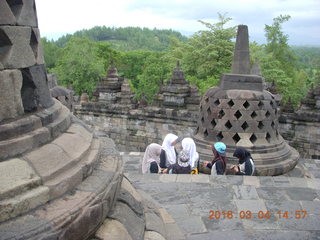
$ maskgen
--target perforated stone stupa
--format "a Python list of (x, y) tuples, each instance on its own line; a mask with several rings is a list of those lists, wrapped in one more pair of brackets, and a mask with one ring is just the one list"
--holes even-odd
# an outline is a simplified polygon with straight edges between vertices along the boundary
[(236, 163), (236, 159), (232, 155), (236, 146), (242, 146), (251, 151), (257, 170), (257, 175), (278, 175), (289, 171), (296, 165), (299, 158), (299, 154), (296, 150), (289, 146), (279, 133), (278, 126), (278, 109), (274, 96), (263, 88), (264, 79), (261, 76), (250, 74), (248, 28), (244, 25), (239, 25), (238, 30), (235, 51), (232, 66), (232, 73), (222, 74), (220, 86), (210, 88), (201, 99), (197, 128), (195, 137), (200, 155), (202, 160), (210, 160), (212, 157), (212, 153), (209, 147), (213, 142), (222, 141), (227, 145), (227, 155), (230, 163)]

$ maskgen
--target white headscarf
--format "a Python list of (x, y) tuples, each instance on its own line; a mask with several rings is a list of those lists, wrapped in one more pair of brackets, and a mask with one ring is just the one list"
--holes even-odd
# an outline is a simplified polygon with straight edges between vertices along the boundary
[(161, 148), (162, 148), (159, 144), (153, 143), (151, 143), (151, 144), (147, 146), (142, 162), (142, 173), (144, 174), (150, 172), (150, 163), (154, 161), (156, 161), (159, 166), (160, 162), (160, 158)]
[(164, 149), (166, 153), (167, 162), (171, 164), (175, 164), (176, 162), (176, 154), (174, 146), (171, 144), (178, 139), (178, 136), (175, 135), (171, 133), (170, 133), (166, 135), (162, 144), (162, 149)]
[(196, 146), (195, 143), (192, 138), (184, 138), (181, 143), (183, 150), (187, 151), (188, 152), (190, 157), (189, 159), (189, 163), (191, 167), (191, 169), (194, 169), (198, 166), (195, 166), (195, 165), (199, 159), (199, 155), (196, 150)]

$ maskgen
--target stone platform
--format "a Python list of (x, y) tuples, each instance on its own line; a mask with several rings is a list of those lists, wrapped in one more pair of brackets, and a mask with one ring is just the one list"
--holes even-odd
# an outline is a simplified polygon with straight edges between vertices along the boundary
[[(320, 239), (320, 179), (317, 173), (320, 169), (320, 161), (304, 159), (299, 167), (304, 169), (306, 177), (270, 176), (234, 176), (186, 175), (158, 175), (148, 174), (143, 176), (140, 172), (140, 163), (144, 154), (137, 152), (122, 153), (124, 164), (124, 174), (136, 189), (143, 191), (158, 202), (160, 206), (168, 212), (177, 225), (177, 230), (167, 232), (167, 239), (197, 239), (201, 240), (212, 239), (300, 239)], [(211, 211), (217, 211), (221, 213), (220, 219), (209, 219)], [(232, 211), (232, 218), (229, 219), (227, 215), (223, 216), (223, 211)], [(258, 218), (268, 211), (271, 218)], [(306, 216), (299, 219), (301, 211), (306, 211)], [(252, 214), (244, 218), (243, 214), (248, 211)], [(288, 174), (298, 175), (299, 171)], [(288, 210), (288, 216), (284, 215)]]

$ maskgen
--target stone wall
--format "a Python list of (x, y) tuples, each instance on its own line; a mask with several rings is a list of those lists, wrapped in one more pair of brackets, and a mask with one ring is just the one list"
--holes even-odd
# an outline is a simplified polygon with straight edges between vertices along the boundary
[(302, 158), (320, 159), (320, 123), (303, 121), (296, 120), (294, 114), (285, 113), (281, 115), (279, 129), (282, 136), (287, 140), (289, 144), (297, 150)]
[(317, 87), (309, 91), (307, 96), (303, 99), (300, 107), (297, 111), (293, 111), (293, 108), (285, 108), (286, 111), (282, 113), (279, 119), (280, 125), (280, 131), (287, 141), (301, 153), (301, 157), (305, 158), (320, 159), (320, 86)]
[[(131, 110), (122, 110), (120, 105), (118, 109), (111, 110), (102, 105), (98, 108), (98, 103), (86, 103), (82, 106), (79, 105), (75, 107), (75, 114), (93, 128), (104, 132), (115, 141), (117, 146), (120, 151), (144, 151), (146, 146), (153, 142), (162, 143), (163, 138), (167, 133), (171, 132), (181, 136), (192, 136), (197, 126), (197, 111), (167, 109), (163, 108), (149, 107)], [(279, 119), (279, 129), (280, 133), (288, 142), (292, 147), (296, 148), (303, 158), (307, 158), (320, 159), (320, 123), (315, 121), (307, 121), (302, 119), (298, 120), (295, 113), (282, 113)]]
[(183, 137), (192, 136), (196, 127), (196, 111), (169, 109), (154, 107), (155, 106), (129, 110), (121, 109), (121, 105), (115, 106), (114, 104), (114, 109), (109, 109), (102, 103), (90, 102), (75, 106), (75, 114), (95, 129), (105, 132), (108, 136), (114, 140), (119, 151), (144, 151), (147, 145), (153, 142), (159, 143), (161, 144), (165, 135), (171, 132)]

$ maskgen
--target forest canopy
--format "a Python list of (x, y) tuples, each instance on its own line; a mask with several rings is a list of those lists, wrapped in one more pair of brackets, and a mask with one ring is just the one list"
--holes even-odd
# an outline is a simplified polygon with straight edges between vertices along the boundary
[[(185, 77), (191, 84), (195, 84), (203, 95), (208, 88), (219, 84), (221, 73), (230, 73), (235, 42), (236, 26), (230, 26), (231, 18), (220, 14), (217, 22), (211, 23), (200, 21), (207, 29), (198, 32), (188, 38), (176, 31), (132, 27), (122, 28), (114, 28), (97, 26), (91, 29), (79, 31), (62, 37), (55, 41), (42, 38), (46, 65), (48, 72), (57, 74), (61, 84), (67, 86), (71, 84), (77, 95), (86, 92), (91, 96), (98, 81), (104, 76), (111, 60), (113, 61), (121, 76), (129, 79), (130, 84), (138, 99), (144, 94), (149, 102), (162, 84), (170, 79), (177, 60), (179, 60), (185, 73)], [(290, 20), (290, 15), (281, 15), (273, 19), (272, 25), (265, 25), (266, 44), (250, 43), (250, 50), (251, 64), (259, 64), (263, 76), (266, 81), (274, 84), (278, 92), (282, 94), (284, 103), (290, 101), (297, 106), (310, 88), (320, 84), (320, 47), (288, 46), (289, 36), (282, 31), (282, 24)]]

